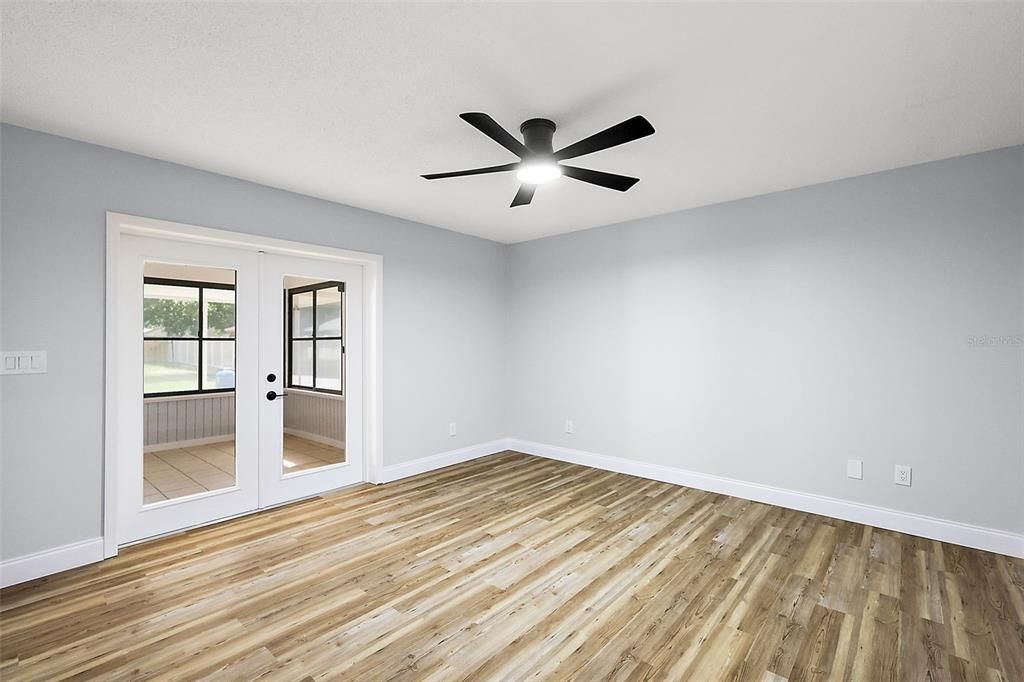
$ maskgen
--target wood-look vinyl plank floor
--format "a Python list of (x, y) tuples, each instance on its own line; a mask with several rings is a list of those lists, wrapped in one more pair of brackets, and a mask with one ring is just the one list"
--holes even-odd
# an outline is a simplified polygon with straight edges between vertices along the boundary
[(5, 680), (99, 679), (606, 680), (999, 680), (1024, 681), (1024, 561), (971, 549), (672, 485), (508, 452), (381, 486), (366, 485), (125, 549), (114, 559), (6, 589), (0, 593), (0, 676)]

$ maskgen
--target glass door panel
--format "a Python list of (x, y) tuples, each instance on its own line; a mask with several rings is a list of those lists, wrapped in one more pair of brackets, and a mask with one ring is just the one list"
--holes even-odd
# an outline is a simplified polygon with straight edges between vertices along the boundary
[(258, 255), (231, 249), (127, 235), (122, 237), (118, 297), (118, 403), (127, 407), (118, 416), (118, 542), (129, 542), (255, 509), (258, 505)]
[(150, 505), (232, 487), (236, 484), (235, 444), (235, 278), (235, 270), (149, 261), (143, 264), (143, 310), (142, 329), (144, 389), (143, 394), (143, 504)]
[(263, 405), (262, 448), (270, 455), (263, 459), (261, 489), (271, 503), (325, 491), (362, 480), (361, 422), (352, 422), (352, 414), (361, 414), (361, 385), (352, 382), (360, 377), (361, 340), (353, 340), (362, 324), (358, 295), (363, 270), (356, 266), (268, 254), (264, 256), (263, 320), (272, 327), (263, 329), (263, 339), (281, 339), (280, 345), (264, 344), (262, 362), (267, 391)]
[(291, 474), (345, 462), (345, 408), (341, 377), (341, 370), (344, 361), (341, 326), (344, 283), (337, 281), (287, 275), (282, 278), (283, 297), (288, 308), (286, 319), (286, 346), (291, 352), (283, 357), (290, 380), (288, 387), (288, 400), (283, 404), (282, 474)]

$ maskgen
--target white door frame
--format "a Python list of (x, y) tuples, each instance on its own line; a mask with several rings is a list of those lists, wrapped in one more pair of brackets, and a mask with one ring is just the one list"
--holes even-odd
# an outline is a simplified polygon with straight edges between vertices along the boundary
[(355, 264), (363, 267), (363, 439), (365, 480), (372, 483), (382, 482), (383, 459), (382, 334), (382, 281), (383, 259), (381, 255), (246, 234), (107, 211), (106, 255), (104, 442), (103, 537), (104, 559), (117, 555), (117, 494), (118, 410), (117, 369), (119, 246), (122, 233), (236, 248)]

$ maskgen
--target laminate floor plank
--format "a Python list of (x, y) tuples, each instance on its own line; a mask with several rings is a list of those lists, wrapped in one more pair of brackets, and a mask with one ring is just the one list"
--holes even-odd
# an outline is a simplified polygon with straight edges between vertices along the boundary
[(0, 676), (5, 680), (111, 679), (418, 680), (840, 680), (1024, 680), (1024, 560), (1016, 559), (731, 497), (539, 458), (507, 452), (380, 486), (363, 485), (123, 549), (114, 559), (0, 591)]

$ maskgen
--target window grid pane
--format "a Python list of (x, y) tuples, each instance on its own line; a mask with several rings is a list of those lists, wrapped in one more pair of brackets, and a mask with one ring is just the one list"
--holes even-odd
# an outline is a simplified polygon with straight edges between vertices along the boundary
[(195, 287), (155, 284), (144, 284), (143, 338), (183, 338), (199, 338), (199, 288)]
[(235, 291), (230, 289), (204, 288), (202, 293), (204, 305), (203, 338), (216, 338), (233, 339), (235, 335)]
[(235, 288), (208, 287), (201, 283), (160, 281), (144, 283), (143, 337), (144, 343), (144, 395), (191, 394), (213, 391), (231, 391), (234, 387), (235, 315)]
[(292, 334), (294, 338), (311, 338), (313, 335), (313, 325), (314, 293), (311, 291), (295, 294), (291, 297), (292, 315), (291, 314), (292, 326)]
[(315, 388), (313, 381), (313, 350), (314, 340), (293, 340), (291, 346), (291, 384), (296, 387)]
[(233, 340), (203, 340), (203, 359), (204, 369), (202, 390), (218, 390), (233, 389), (235, 385), (235, 345)]
[(316, 291), (316, 337), (339, 337), (341, 333), (341, 293), (337, 287), (333, 286)]
[(315, 387), (326, 390), (341, 391), (342, 383), (342, 345), (340, 340), (327, 340), (319, 339), (315, 342), (317, 362), (316, 366)]
[(341, 394), (343, 390), (342, 313), (343, 285), (337, 282), (325, 282), (321, 285), (304, 291), (290, 290), (286, 291), (288, 336), (289, 386)]
[(199, 387), (199, 340), (144, 340), (144, 394), (197, 391)]

